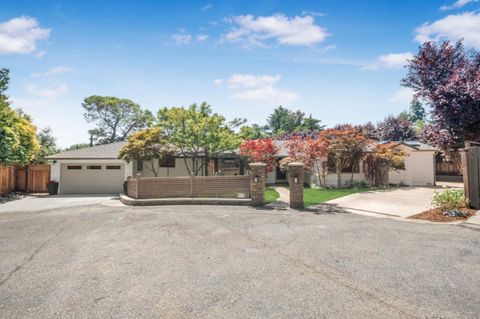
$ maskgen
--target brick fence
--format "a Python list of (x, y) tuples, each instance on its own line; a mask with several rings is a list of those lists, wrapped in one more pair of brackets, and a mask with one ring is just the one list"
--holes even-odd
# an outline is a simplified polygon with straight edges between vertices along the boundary
[(225, 198), (246, 199), (250, 198), (251, 176), (206, 176), (184, 177), (142, 177), (138, 176), (133, 178), (129, 178), (127, 182), (127, 195), (132, 198), (139, 199), (174, 198)]

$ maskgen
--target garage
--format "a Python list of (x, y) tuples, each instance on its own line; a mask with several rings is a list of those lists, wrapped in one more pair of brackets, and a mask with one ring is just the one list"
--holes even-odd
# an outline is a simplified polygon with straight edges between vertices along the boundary
[(50, 161), (51, 165), (51, 180), (59, 182), (59, 194), (117, 194), (123, 192), (123, 184), (127, 177), (132, 175), (133, 166), (131, 161), (124, 161), (118, 158), (119, 152), (126, 142), (118, 142), (104, 145), (96, 145), (91, 147), (69, 150), (47, 157)]
[(119, 193), (123, 191), (124, 169), (124, 164), (114, 163), (90, 163), (88, 164), (61, 164), (60, 179), (60, 192), (66, 194), (100, 194)]

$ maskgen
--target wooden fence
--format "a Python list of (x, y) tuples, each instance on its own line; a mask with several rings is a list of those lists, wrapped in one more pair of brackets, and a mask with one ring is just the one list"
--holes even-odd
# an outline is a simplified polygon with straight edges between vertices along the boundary
[(461, 168), (458, 163), (452, 162), (437, 162), (436, 165), (436, 174), (439, 175), (451, 175), (460, 176), (462, 175)]
[(0, 195), (3, 195), (13, 191), (29, 192), (34, 193), (43, 193), (47, 192), (47, 183), (50, 178), (50, 165), (42, 164), (30, 164), (32, 165), (16, 166), (0, 166)]
[(464, 190), (465, 196), (469, 201), (470, 206), (479, 210), (480, 206), (480, 146), (472, 146), (468, 145), (465, 149), (461, 150), (462, 166), (464, 186)]
[(194, 177), (138, 177), (130, 178), (127, 183), (127, 193), (129, 197), (140, 199), (167, 198), (242, 198), (246, 199), (250, 198), (250, 188), (251, 176), (196, 176)]

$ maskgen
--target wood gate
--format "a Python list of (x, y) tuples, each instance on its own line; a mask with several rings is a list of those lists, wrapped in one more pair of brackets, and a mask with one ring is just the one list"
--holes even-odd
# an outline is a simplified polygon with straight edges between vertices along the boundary
[(35, 193), (43, 193), (48, 192), (47, 183), (50, 178), (50, 165), (42, 164), (30, 164), (32, 165), (18, 166), (15, 169), (15, 177), (16, 185), (15, 189), (19, 191)]
[(460, 150), (461, 154), (465, 197), (468, 199), (470, 206), (476, 209), (480, 209), (480, 144), (470, 142), (466, 142), (464, 149)]

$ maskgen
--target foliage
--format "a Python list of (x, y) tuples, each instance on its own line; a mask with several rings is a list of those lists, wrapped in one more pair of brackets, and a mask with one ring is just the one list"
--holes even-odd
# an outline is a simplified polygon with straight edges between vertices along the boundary
[(264, 194), (265, 202), (267, 204), (275, 202), (280, 196), (278, 192), (273, 188), (269, 187), (268, 186), (265, 190)]
[(272, 134), (274, 135), (282, 133), (291, 133), (297, 131), (312, 131), (321, 130), (325, 127), (320, 124), (320, 120), (314, 118), (310, 115), (307, 117), (305, 117), (305, 113), (299, 110), (295, 111), (292, 111), (279, 105), (267, 119), (267, 125)]
[(91, 147), (91, 144), (89, 143), (76, 143), (78, 144), (74, 144), (65, 149), (66, 151), (70, 150), (74, 150), (79, 149)]
[[(171, 145), (179, 151), (184, 159), (184, 162), (189, 175), (198, 175), (203, 167), (207, 175), (207, 164), (212, 156), (226, 151), (233, 151), (240, 145), (241, 141), (240, 137), (233, 132), (232, 128), (223, 116), (212, 112), (211, 106), (204, 102), (199, 105), (194, 104), (187, 108), (179, 107), (165, 108), (160, 110), (157, 115), (158, 119), (157, 125), (162, 128), (166, 138)], [(188, 163), (187, 158), (192, 158), (191, 168)]]
[(241, 126), (240, 129), (239, 136), (243, 139), (253, 139), (266, 138), (268, 134), (267, 135), (266, 127), (258, 125), (259, 124), (251, 124), (253, 125), (249, 125)]
[(422, 135), (427, 142), (441, 148), (445, 151), (451, 151), (463, 146), (463, 142), (467, 140), (478, 140), (480, 136), (480, 95), (479, 91), (480, 79), (480, 51), (466, 51), (463, 46), (461, 40), (454, 44), (447, 41), (437, 45), (435, 42), (426, 42), (421, 46), (417, 55), (409, 61), (407, 76), (402, 80), (402, 84), (415, 92), (416, 97), (421, 99), (427, 103), (431, 110), (430, 114), (432, 123), (427, 128), (428, 133)]
[(47, 156), (55, 154), (58, 150), (56, 144), (56, 139), (52, 133), (51, 128), (47, 127), (40, 131), (37, 135), (37, 139), (40, 147), (38, 151), (35, 155), (34, 161), (37, 163), (44, 163)]
[(142, 129), (148, 126), (153, 121), (153, 117), (150, 111), (141, 109), (139, 105), (128, 99), (121, 99), (116, 97), (102, 96), (91, 96), (84, 99), (82, 106), (85, 111), (84, 116), (87, 122), (96, 124), (95, 129), (89, 131), (97, 143), (103, 144), (126, 140), (131, 133)]
[(467, 201), (464, 196), (463, 190), (446, 189), (441, 192), (435, 192), (433, 197), (432, 204), (440, 208), (444, 211), (448, 211), (458, 209), (467, 206)]
[(128, 143), (124, 146), (122, 148), (119, 153), (119, 158), (127, 161), (138, 160), (144, 161), (144, 165), (148, 169), (157, 177), (160, 169), (160, 160), (161, 160), (169, 156), (173, 156), (173, 151), (165, 139), (163, 131), (160, 127), (148, 128), (144, 130), (133, 133), (128, 139)]
[(406, 153), (395, 143), (391, 142), (389, 143), (377, 144), (372, 152), (366, 155), (364, 163), (364, 172), (367, 179), (375, 186), (381, 186), (385, 184), (385, 180), (390, 170), (401, 170), (405, 169), (405, 161)]
[(286, 168), (287, 163), (295, 162), (299, 162), (303, 164), (306, 171), (310, 171), (316, 159), (326, 156), (328, 151), (328, 142), (325, 138), (321, 137), (315, 139), (311, 138), (304, 138), (296, 136), (289, 140), (285, 142), (285, 146), (288, 152), (288, 157), (286, 157), (287, 161), (281, 161), (281, 167)]
[(266, 170), (269, 172), (273, 171), (275, 164), (275, 157), (279, 150), (279, 149), (275, 144), (273, 140), (269, 138), (264, 138), (266, 139), (248, 140), (244, 141), (240, 146), (240, 154), (248, 159), (249, 162), (259, 162), (267, 164)]
[(35, 153), (39, 150), (39, 145), (36, 136), (36, 128), (32, 123), (30, 117), (20, 110), (15, 110), (11, 108), (4, 93), (8, 85), (9, 78), (7, 69), (1, 69), (0, 74), (0, 163), (4, 164), (13, 163), (28, 163), (33, 160)]
[(414, 127), (412, 123), (409, 119), (404, 118), (400, 116), (395, 117), (391, 115), (389, 115), (382, 121), (377, 124), (376, 132), (379, 139), (385, 141), (403, 141), (415, 139), (415, 131)]
[[(337, 177), (337, 187), (341, 187), (342, 183), (341, 176), (342, 170), (348, 165), (352, 165), (353, 168), (364, 156), (371, 141), (362, 133), (353, 127), (348, 125), (340, 129), (329, 129), (322, 132), (322, 137), (328, 141), (328, 157), (331, 158), (335, 165)], [(353, 169), (352, 171), (352, 183), (353, 181)]]

